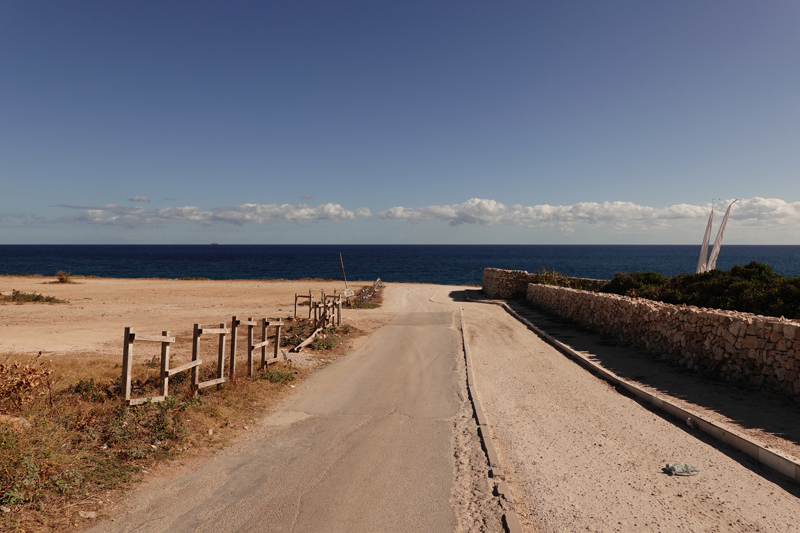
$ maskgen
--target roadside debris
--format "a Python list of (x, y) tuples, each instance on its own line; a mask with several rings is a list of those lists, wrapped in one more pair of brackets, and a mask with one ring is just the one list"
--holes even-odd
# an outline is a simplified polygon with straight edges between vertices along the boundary
[(671, 476), (673, 475), (684, 476), (692, 476), (698, 474), (701, 470), (691, 465), (687, 464), (675, 463), (668, 463), (663, 469), (663, 471)]

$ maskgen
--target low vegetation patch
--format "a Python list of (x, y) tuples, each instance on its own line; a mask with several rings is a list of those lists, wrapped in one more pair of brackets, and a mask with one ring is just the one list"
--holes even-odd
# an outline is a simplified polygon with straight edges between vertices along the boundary
[[(349, 325), (345, 324), (340, 326), (332, 326), (324, 329), (307, 347), (316, 351), (330, 350), (339, 345), (347, 338), (360, 334), (357, 330)], [(290, 318), (286, 320), (290, 323), (287, 328), (285, 334), (281, 339), (281, 345), (292, 348), (298, 345), (308, 338), (315, 330), (312, 323), (309, 320), (301, 318)]]
[(546, 268), (540, 268), (536, 273), (532, 282), (533, 283), (571, 288), (579, 288), (574, 280), (568, 276), (559, 273), (554, 270), (548, 272)]
[(30, 303), (49, 303), (53, 304), (62, 303), (67, 303), (67, 301), (50, 296), (45, 296), (41, 294), (33, 293), (28, 293), (15, 290), (12, 290), (12, 295), (0, 296), (0, 301), (19, 304)]
[[(371, 309), (380, 308), (382, 304), (382, 298), (383, 294), (380, 289), (382, 285), (376, 288), (372, 285), (367, 286), (363, 286), (359, 294), (343, 301), (343, 308), (348, 309)], [(361, 299), (363, 294), (368, 295), (368, 296), (363, 302)]]
[(640, 297), (672, 304), (731, 310), (769, 316), (800, 319), (800, 277), (785, 277), (775, 273), (770, 265), (752, 262), (745, 266), (734, 266), (729, 271), (715, 270), (698, 274), (681, 274), (670, 279), (654, 272), (638, 272), (631, 274), (618, 273), (600, 292), (611, 293), (634, 297)]
[(70, 283), (72, 282), (71, 277), (71, 273), (68, 271), (59, 270), (56, 275), (58, 283)]
[[(104, 504), (119, 497), (124, 489), (147, 474), (147, 469), (175, 456), (221, 446), (252, 423), (289, 390), (289, 383), (305, 377), (308, 371), (282, 363), (274, 364), (251, 377), (239, 376), (236, 382), (202, 390), (198, 398), (191, 395), (186, 371), (170, 379), (171, 396), (164, 402), (128, 407), (119, 396), (120, 378), (107, 378), (120, 370), (110, 361), (93, 364), (97, 378), (87, 377), (70, 384), (63, 379), (69, 372), (70, 361), (45, 360), (40, 356), (26, 361), (20, 356), (7, 356), (0, 366), (0, 507), (0, 531), (49, 531), (69, 529), (87, 521), (87, 513), (102, 514)], [(149, 378), (134, 381), (135, 396), (153, 395), (159, 385), (154, 372)], [(137, 366), (141, 375), (148, 375), (149, 361)]]
[(369, 301), (365, 302), (353, 302), (349, 304), (343, 304), (343, 308), (350, 309), (372, 309), (379, 308), (381, 304), (374, 302)]

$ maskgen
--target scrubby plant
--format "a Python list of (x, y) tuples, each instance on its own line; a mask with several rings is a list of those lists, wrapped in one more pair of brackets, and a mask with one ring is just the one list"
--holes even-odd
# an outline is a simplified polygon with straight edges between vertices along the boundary
[(637, 272), (629, 275), (622, 273), (616, 274), (613, 280), (603, 287), (600, 292), (645, 298), (672, 304), (685, 304), (701, 307), (740, 311), (768, 316), (781, 316), (794, 319), (800, 318), (800, 277), (784, 277), (774, 272), (771, 266), (754, 261), (744, 266), (734, 266), (728, 271), (717, 270), (696, 274), (682, 274), (669, 279), (655, 272)]
[(552, 271), (548, 272), (546, 268), (539, 268), (537, 271), (532, 282), (540, 284), (572, 288), (577, 288), (574, 281), (568, 276), (559, 273), (553, 269)]
[(56, 275), (57, 277), (58, 283), (71, 283), (71, 274), (69, 271), (59, 270)]
[(295, 376), (290, 370), (275, 369), (271, 370), (265, 370), (260, 374), (257, 375), (258, 379), (264, 379), (273, 383), (280, 384), (285, 384), (295, 379)]
[(67, 303), (66, 300), (62, 300), (51, 296), (43, 296), (42, 294), (32, 293), (27, 293), (15, 290), (12, 290), (12, 295), (2, 297), (3, 300), (19, 304), (26, 303)]

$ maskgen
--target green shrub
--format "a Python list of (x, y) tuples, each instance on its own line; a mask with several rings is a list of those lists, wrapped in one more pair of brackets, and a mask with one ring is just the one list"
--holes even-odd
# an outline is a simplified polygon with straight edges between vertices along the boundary
[(800, 318), (800, 277), (785, 277), (775, 273), (769, 265), (753, 262), (743, 266), (735, 266), (726, 272), (719, 270), (696, 274), (682, 274), (669, 279), (655, 272), (637, 272), (629, 275), (622, 273), (616, 274), (613, 280), (604, 286), (600, 291), (634, 297), (640, 297), (672, 304), (685, 304), (700, 307), (739, 311), (768, 316), (782, 316), (792, 319)]
[(547, 285), (566, 287), (571, 288), (577, 288), (572, 279), (553, 270), (549, 273), (546, 268), (541, 268), (537, 270), (533, 283), (537, 283)]
[(315, 350), (328, 350), (333, 348), (336, 344), (337, 337), (332, 334), (327, 335), (319, 335), (310, 343), (309, 347)]
[(277, 369), (273, 370), (265, 370), (262, 374), (258, 375), (259, 379), (265, 379), (273, 383), (281, 384), (285, 384), (295, 379), (295, 375), (290, 371)]

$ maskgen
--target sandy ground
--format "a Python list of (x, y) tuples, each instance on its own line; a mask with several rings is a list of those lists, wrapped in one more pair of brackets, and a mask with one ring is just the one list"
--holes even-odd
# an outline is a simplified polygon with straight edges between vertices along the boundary
[[(295, 293), (308, 294), (311, 289), (319, 300), (320, 289), (329, 294), (345, 289), (344, 282), (303, 280), (291, 281), (237, 280), (232, 281), (86, 278), (69, 284), (53, 283), (51, 278), (0, 276), (0, 292), (9, 293), (13, 290), (38, 293), (67, 300), (67, 304), (17, 304), (0, 305), (0, 354), (9, 353), (60, 355), (113, 358), (121, 357), (124, 328), (129, 326), (144, 334), (159, 334), (166, 329), (179, 338), (172, 352), (176, 361), (188, 357), (191, 352), (191, 335), (194, 322), (211, 328), (230, 321), (232, 316), (240, 318), (285, 318), (293, 314)], [(384, 312), (353, 309), (342, 312), (346, 322), (369, 332), (384, 321)], [(307, 307), (298, 307), (298, 315), (307, 317)], [(371, 283), (349, 282), (351, 288)]]
[[(525, 529), (530, 532), (612, 531), (671, 532), (683, 531), (702, 532), (743, 531), (800, 532), (800, 486), (752, 462), (748, 457), (620, 393), (552, 348), (500, 307), (486, 303), (465, 302), (464, 311), (478, 390)], [(689, 463), (701, 469), (701, 474), (691, 477), (671, 477), (661, 472), (666, 463)], [(653, 361), (643, 373), (666, 372), (664, 365)]]
[[(598, 531), (755, 531), (800, 532), (800, 488), (734, 450), (624, 396), (547, 345), (498, 306), (463, 301), (463, 288), (427, 286), (431, 303), (463, 306), (479, 394), (525, 528), (527, 532)], [(292, 314), (295, 293), (345, 288), (343, 282), (299, 281), (204, 281), (83, 279), (74, 284), (52, 284), (50, 279), (0, 276), (0, 291), (34, 292), (69, 300), (67, 305), (0, 305), (0, 355), (14, 353), (121, 358), (123, 327), (132, 325), (141, 334), (169, 330), (180, 339), (174, 353), (189, 355), (192, 324), (214, 325), (230, 321), (230, 316), (284, 318)], [(567, 327), (559, 333), (577, 348), (616, 371), (719, 419), (730, 421), (752, 435), (796, 456), (800, 437), (796, 405), (721, 385), (694, 382), (665, 365), (612, 345), (600, 339), (592, 340)], [(345, 321), (370, 333), (393, 318), (397, 312), (415, 310), (419, 296), (410, 286), (390, 286), (382, 309), (345, 311)], [(660, 469), (668, 462), (692, 463), (703, 472), (688, 478), (666, 476)], [(352, 347), (367, 341), (365, 336)]]

